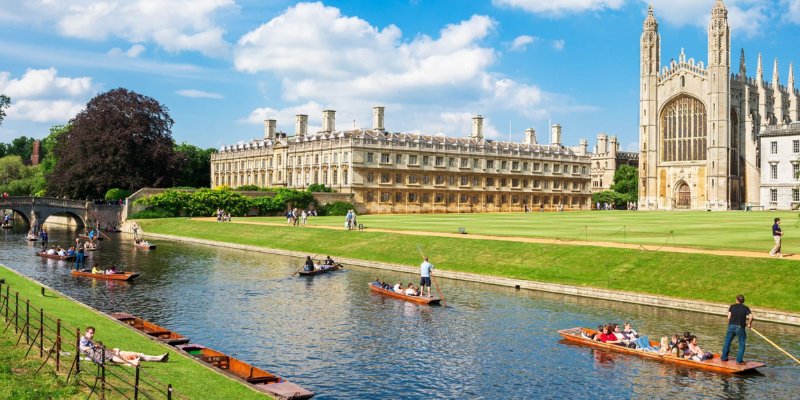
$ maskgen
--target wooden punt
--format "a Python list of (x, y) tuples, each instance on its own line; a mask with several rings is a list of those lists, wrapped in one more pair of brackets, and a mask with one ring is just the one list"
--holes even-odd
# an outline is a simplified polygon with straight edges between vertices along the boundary
[(343, 269), (342, 265), (337, 263), (327, 268), (321, 269), (316, 269), (313, 271), (301, 271), (297, 273), (301, 276), (313, 276), (330, 272)]
[(84, 246), (84, 251), (95, 251), (98, 249), (98, 245), (95, 243), (89, 243), (89, 244)]
[(441, 300), (439, 297), (422, 295), (418, 296), (412, 296), (394, 292), (394, 291), (381, 288), (370, 283), (368, 285), (373, 292), (381, 293), (381, 294), (420, 304), (424, 304), (429, 305), (439, 304)]
[[(765, 366), (763, 363), (748, 361), (743, 365), (737, 365), (735, 358), (729, 358), (728, 361), (722, 361), (719, 354), (714, 354), (712, 359), (701, 361), (697, 361), (689, 359), (675, 357), (670, 355), (660, 355), (654, 352), (648, 352), (637, 349), (633, 349), (618, 345), (604, 343), (592, 340), (581, 335), (582, 332), (589, 336), (597, 332), (587, 328), (572, 328), (558, 331), (561, 336), (569, 342), (581, 344), (623, 353), (636, 355), (642, 357), (675, 364), (687, 367), (701, 369), (709, 371), (730, 374), (735, 374), (749, 371), (753, 371), (757, 368)], [(660, 343), (651, 340), (651, 346), (655, 347), (659, 347)]]
[(143, 241), (139, 242), (134, 242), (134, 246), (139, 248), (150, 249), (155, 249), (156, 247), (156, 245), (151, 243), (147, 241)]
[(34, 235), (29, 235), (25, 238), (29, 241), (38, 241), (38, 236)]
[(176, 332), (167, 329), (143, 319), (127, 313), (112, 313), (111, 316), (116, 319), (134, 328), (173, 346), (183, 344), (189, 343), (190, 339)]
[(75, 256), (60, 256), (56, 254), (48, 254), (45, 252), (36, 252), (35, 254), (40, 257), (54, 259), (58, 260), (71, 261), (75, 260)]
[(78, 276), (89, 277), (97, 279), (108, 280), (119, 280), (128, 281), (132, 280), (140, 275), (139, 273), (127, 271), (121, 273), (113, 274), (95, 274), (91, 273), (91, 270), (72, 270), (71, 273), (74, 276)]
[(278, 376), (253, 366), (245, 362), (210, 348), (196, 344), (176, 345), (180, 349), (217, 368), (227, 373), (245, 381), (251, 384), (258, 390), (282, 399), (308, 399), (314, 396), (314, 393), (307, 390)]

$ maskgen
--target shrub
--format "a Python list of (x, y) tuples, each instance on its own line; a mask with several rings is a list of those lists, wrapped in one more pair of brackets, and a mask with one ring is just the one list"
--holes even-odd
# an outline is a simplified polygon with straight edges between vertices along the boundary
[(173, 216), (183, 215), (184, 209), (188, 203), (192, 194), (187, 192), (172, 190), (168, 190), (159, 194), (146, 196), (140, 199), (135, 201), (135, 204), (139, 204), (147, 206), (151, 208), (163, 211)]
[(242, 185), (244, 186), (240, 186), (235, 189), (237, 191), (258, 191), (262, 189), (262, 188), (256, 185)]
[(176, 217), (177, 215), (172, 214), (167, 211), (154, 208), (150, 208), (131, 214), (127, 219), (144, 219), (165, 218)]
[(186, 209), (186, 213), (191, 216), (213, 216), (218, 208), (222, 209), (234, 216), (242, 216), (246, 214), (250, 207), (250, 202), (249, 198), (237, 192), (229, 190), (205, 189), (199, 189), (189, 197)]
[(342, 216), (346, 215), (348, 211), (356, 208), (353, 204), (346, 202), (337, 201), (332, 203), (327, 204), (320, 210), (322, 215), (338, 216)]
[(323, 184), (319, 184), (315, 183), (308, 186), (307, 191), (312, 193), (315, 192), (333, 192), (333, 189), (327, 187)]
[(127, 190), (118, 188), (112, 188), (107, 191), (105, 195), (105, 200), (121, 200), (126, 198), (130, 196), (131, 192)]

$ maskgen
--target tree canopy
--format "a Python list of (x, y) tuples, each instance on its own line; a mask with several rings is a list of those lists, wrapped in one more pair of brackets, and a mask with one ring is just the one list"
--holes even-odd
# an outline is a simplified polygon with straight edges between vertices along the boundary
[(211, 182), (210, 161), (211, 155), (217, 152), (215, 148), (202, 149), (196, 146), (184, 142), (175, 146), (176, 157), (176, 161), (180, 168), (179, 174), (174, 185), (181, 187), (199, 187), (197, 188), (210, 187)]
[(132, 191), (146, 186), (157, 187), (173, 186), (177, 168), (174, 144), (171, 134), (171, 128), (174, 122), (170, 116), (167, 108), (154, 99), (123, 88), (118, 88), (101, 94), (90, 100), (85, 109), (70, 121), (70, 128), (56, 136), (55, 165), (47, 181), (47, 194), (75, 198), (102, 198), (109, 188), (119, 188)]
[(610, 188), (614, 191), (623, 195), (627, 196), (629, 202), (635, 202), (638, 197), (638, 169), (632, 166), (624, 165), (617, 169), (614, 175), (614, 182)]
[(9, 97), (3, 94), (0, 94), (0, 127), (6, 115), (5, 109), (9, 107), (11, 101)]

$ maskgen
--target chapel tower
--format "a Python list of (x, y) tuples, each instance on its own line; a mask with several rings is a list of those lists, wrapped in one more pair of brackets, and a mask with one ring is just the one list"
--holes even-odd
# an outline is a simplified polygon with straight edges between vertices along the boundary
[(709, 80), (708, 95), (709, 104), (708, 117), (708, 161), (709, 159), (707, 182), (709, 207), (713, 209), (726, 209), (730, 207), (729, 201), (739, 203), (738, 196), (740, 192), (738, 174), (738, 129), (729, 130), (731, 109), (729, 101), (730, 85), (730, 30), (727, 18), (728, 11), (721, 0), (716, 0), (712, 13), (708, 31), (708, 76)]
[(660, 64), (660, 36), (658, 30), (658, 23), (655, 17), (652, 5), (649, 5), (648, 14), (643, 24), (643, 30), (640, 41), (640, 57), (641, 67), (640, 78), (641, 82), (640, 93), (640, 154), (639, 158), (640, 184), (640, 202), (644, 203), (646, 208), (657, 206), (657, 181), (655, 173), (657, 166), (658, 132), (657, 128), (658, 108), (658, 102), (657, 89)]

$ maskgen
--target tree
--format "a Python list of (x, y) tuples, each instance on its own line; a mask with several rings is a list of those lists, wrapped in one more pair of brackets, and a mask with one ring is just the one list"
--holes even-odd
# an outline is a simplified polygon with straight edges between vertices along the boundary
[(9, 107), (11, 101), (9, 97), (3, 94), (0, 94), (0, 127), (6, 115), (5, 109)]
[(34, 190), (31, 195), (38, 196), (46, 196), (46, 191), (47, 183), (56, 165), (56, 157), (55, 150), (59, 136), (67, 134), (71, 125), (57, 125), (50, 128), (50, 134), (41, 141), (40, 150), (40, 164), (35, 176)]
[(202, 149), (196, 146), (184, 142), (175, 146), (177, 163), (180, 167), (180, 172), (175, 184), (177, 186), (184, 186), (202, 188), (210, 187), (211, 183), (210, 159), (212, 154), (217, 152), (215, 148)]
[(614, 182), (611, 186), (610, 189), (624, 196), (625, 202), (635, 202), (638, 197), (638, 169), (628, 165), (622, 165), (615, 173), (614, 178)]
[(64, 133), (57, 136), (55, 151), (56, 165), (47, 182), (47, 191), (52, 195), (76, 198), (101, 198), (109, 188), (119, 188), (134, 191), (144, 186), (164, 187), (173, 185), (176, 168), (174, 144), (171, 134), (172, 121), (167, 108), (154, 99), (123, 88), (119, 88), (101, 94), (90, 100), (85, 109), (70, 121), (70, 128)]
[(32, 194), (34, 190), (35, 175), (38, 167), (31, 167), (25, 166), (20, 156), (16, 155), (10, 155), (0, 159), (0, 192), (8, 193), (17, 196), (27, 196)]

